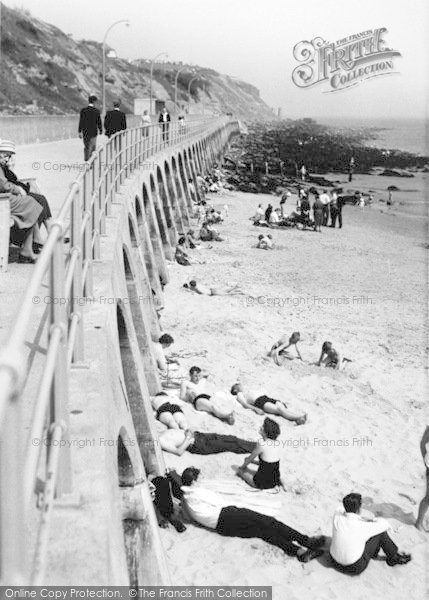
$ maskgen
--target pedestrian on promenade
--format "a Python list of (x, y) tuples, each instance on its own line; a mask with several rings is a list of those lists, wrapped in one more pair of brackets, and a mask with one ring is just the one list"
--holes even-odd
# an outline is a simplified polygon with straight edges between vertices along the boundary
[(108, 111), (105, 116), (104, 123), (105, 135), (109, 138), (116, 133), (124, 130), (127, 128), (127, 124), (126, 117), (125, 113), (120, 110), (120, 101), (118, 100), (113, 103), (113, 110)]
[(80, 113), (80, 117), (78, 129), (79, 137), (83, 138), (84, 146), (84, 161), (88, 161), (96, 148), (97, 133), (102, 134), (102, 125), (100, 111), (94, 106), (97, 102), (97, 96), (91, 95), (88, 99), (88, 106), (82, 109)]
[(144, 110), (144, 112), (141, 118), (141, 122), (142, 132), (143, 137), (146, 138), (149, 136), (149, 131), (151, 124), (151, 118), (149, 114), (148, 110)]
[(165, 144), (169, 142), (169, 130), (171, 118), (169, 113), (168, 112), (166, 107), (164, 107), (161, 112), (159, 116), (158, 122), (159, 122), (161, 129), (162, 136), (162, 140)]
[(326, 189), (324, 189), (322, 194), (320, 194), (319, 198), (320, 202), (322, 205), (322, 213), (323, 211), (322, 219), (322, 223), (323, 227), (328, 225), (329, 213), (330, 198), (328, 194)]

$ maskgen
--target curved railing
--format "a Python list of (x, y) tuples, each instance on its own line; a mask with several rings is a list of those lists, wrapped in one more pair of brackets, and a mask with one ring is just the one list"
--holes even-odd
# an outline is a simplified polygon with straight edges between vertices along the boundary
[[(163, 149), (216, 130), (229, 122), (224, 119), (193, 121), (184, 128), (177, 123), (170, 123), (168, 139), (163, 138), (159, 125), (132, 129), (117, 134), (98, 150), (85, 165), (78, 179), (71, 184), (69, 192), (51, 228), (45, 244), (35, 266), (5, 344), (0, 353), (0, 580), (9, 584), (40, 584), (43, 571), (42, 565), (48, 542), (50, 512), (54, 496), (58, 497), (71, 491), (71, 472), (70, 449), (65, 445), (60, 449), (60, 441), (68, 439), (68, 371), (72, 363), (81, 363), (84, 358), (82, 303), (78, 300), (92, 295), (92, 261), (100, 257), (100, 236), (104, 234), (113, 198), (123, 182), (151, 156)], [(27, 400), (26, 411), (32, 410), (28, 438), (23, 442), (23, 397), (27, 396), (31, 370), (26, 365), (24, 347), (28, 330), (39, 314), (32, 300), (46, 284), (52, 301), (40, 318), (46, 341), (44, 363), (31, 383), (36, 392), (29, 408)], [(26, 554), (25, 517), (31, 505), (36, 482), (44, 457), (44, 481), (42, 516), (39, 523), (30, 578), (23, 558)], [(64, 252), (63, 240), (66, 235), (70, 237), (70, 251)], [(42, 440), (44, 435), (47, 440), (47, 444), (33, 445), (32, 439)]]

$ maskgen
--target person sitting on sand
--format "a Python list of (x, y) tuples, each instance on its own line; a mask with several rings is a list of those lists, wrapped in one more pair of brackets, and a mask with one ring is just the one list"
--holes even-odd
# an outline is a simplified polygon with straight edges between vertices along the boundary
[(223, 239), (219, 234), (216, 229), (212, 228), (209, 227), (207, 221), (203, 222), (199, 233), (199, 238), (203, 241), (216, 241), (220, 242), (224, 240)]
[(208, 374), (203, 372), (198, 366), (192, 366), (189, 372), (189, 381), (182, 381), (180, 389), (180, 399), (191, 403), (197, 411), (201, 411), (206, 412), (232, 425), (234, 424), (234, 415), (233, 411), (222, 406), (217, 402), (216, 398), (208, 394), (206, 389), (207, 385), (207, 380)]
[(170, 429), (177, 429), (188, 430), (188, 423), (181, 407), (177, 404), (169, 402), (169, 396), (164, 392), (160, 392), (150, 399), (153, 408), (156, 412), (156, 419), (165, 425)]
[(215, 454), (227, 452), (238, 454), (246, 454), (253, 451), (256, 446), (256, 442), (241, 439), (233, 435), (228, 435), (213, 433), (208, 433), (188, 430), (184, 431), (181, 429), (167, 429), (160, 434), (158, 438), (161, 449), (174, 455), (181, 456), (187, 451), (194, 454), (205, 455)]
[(183, 266), (189, 266), (192, 264), (204, 264), (204, 262), (190, 257), (184, 250), (186, 239), (183, 235), (178, 241), (175, 252), (175, 259), (177, 263)]
[(333, 518), (333, 531), (330, 554), (336, 569), (346, 574), (353, 575), (358, 575), (366, 569), (371, 559), (375, 559), (381, 549), (385, 552), (387, 565), (392, 566), (406, 564), (411, 560), (411, 555), (399, 552), (396, 545), (389, 536), (387, 532), (390, 527), (389, 523), (384, 519), (375, 517), (371, 519), (364, 518), (360, 514), (362, 502), (362, 496), (357, 493), (351, 493), (343, 498), (343, 507), (337, 510)]
[(288, 409), (286, 404), (282, 401), (271, 398), (269, 396), (245, 389), (241, 383), (235, 383), (231, 389), (231, 393), (244, 408), (249, 409), (257, 414), (262, 415), (266, 413), (279, 416), (294, 422), (298, 425), (302, 425), (306, 422), (307, 416), (305, 413), (297, 413)]
[(261, 233), (258, 237), (258, 242), (255, 248), (267, 250), (269, 249), (273, 249), (273, 244), (272, 237), (270, 234), (266, 236), (265, 236)]
[(342, 356), (338, 351), (334, 349), (331, 342), (325, 341), (322, 346), (321, 354), (316, 366), (322, 366), (322, 362), (324, 367), (329, 367), (333, 368), (337, 370), (342, 370), (344, 366), (343, 362), (351, 362), (351, 360)]
[(168, 369), (168, 363), (177, 363), (178, 361), (174, 359), (170, 359), (166, 357), (164, 351), (171, 346), (174, 342), (173, 338), (169, 333), (164, 333), (159, 337), (158, 342), (154, 342), (154, 349), (155, 357), (159, 371), (166, 374)]
[(280, 209), (276, 209), (272, 211), (270, 215), (269, 222), (270, 225), (276, 226), (280, 223), (280, 219), (281, 213)]
[[(266, 417), (260, 430), (262, 441), (257, 443), (256, 447), (244, 461), (242, 466), (238, 468), (237, 475), (245, 481), (251, 486), (260, 489), (270, 489), (283, 487), (280, 475), (280, 458), (278, 444), (275, 443), (280, 433), (280, 427), (276, 422)], [(255, 474), (247, 470), (249, 464), (253, 463), (259, 458), (259, 465)]]
[(255, 214), (251, 217), (250, 216), (250, 220), (252, 220), (254, 224), (257, 223), (258, 223), (262, 220), (264, 216), (264, 212), (262, 206), (262, 204), (259, 204), (257, 209), (256, 210)]
[(289, 347), (294, 346), (299, 359), (302, 360), (302, 357), (299, 350), (297, 345), (300, 340), (300, 332), (293, 332), (291, 336), (288, 339), (287, 336), (283, 336), (273, 345), (268, 354), (268, 356), (273, 358), (275, 363), (279, 366), (282, 364), (281, 359), (291, 359), (293, 358), (288, 351), (287, 351)]
[(192, 466), (182, 471), (182, 489), (183, 496), (182, 505), (190, 517), (200, 525), (212, 530), (223, 536), (245, 538), (258, 538), (283, 550), (287, 555), (296, 557), (299, 561), (305, 563), (322, 555), (326, 540), (324, 536), (309, 537), (295, 530), (274, 518), (247, 508), (242, 507), (225, 505), (226, 500), (220, 495), (200, 488), (194, 484), (198, 479), (200, 471)]
[(159, 527), (166, 528), (171, 523), (179, 534), (187, 530), (180, 518), (176, 518), (174, 506), (173, 497), (180, 500), (182, 499), (181, 484), (181, 478), (175, 471), (171, 471), (167, 469), (164, 476), (157, 473), (153, 473), (148, 476), (149, 482), (149, 487), (154, 505), (156, 509)]
[(211, 287), (205, 286), (196, 282), (194, 279), (183, 285), (184, 288), (192, 292), (202, 295), (214, 296), (225, 295), (242, 295), (246, 293), (236, 284), (234, 286), (220, 287)]
[(419, 530), (424, 530), (424, 521), (425, 515), (429, 507), (429, 424), (424, 433), (420, 443), (420, 447), (423, 459), (426, 469), (426, 493), (423, 499), (421, 500), (418, 511), (418, 516), (415, 525)]

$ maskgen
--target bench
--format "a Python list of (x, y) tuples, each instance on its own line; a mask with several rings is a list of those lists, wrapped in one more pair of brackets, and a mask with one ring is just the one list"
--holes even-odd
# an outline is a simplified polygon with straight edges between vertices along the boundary
[[(10, 193), (0, 193), (0, 273), (5, 273), (8, 269), (9, 243), (10, 233), (10, 229), (14, 224), (14, 220), (10, 213)], [(29, 178), (21, 180), (22, 181), (30, 184), (30, 191), (37, 193), (41, 193), (34, 178)]]

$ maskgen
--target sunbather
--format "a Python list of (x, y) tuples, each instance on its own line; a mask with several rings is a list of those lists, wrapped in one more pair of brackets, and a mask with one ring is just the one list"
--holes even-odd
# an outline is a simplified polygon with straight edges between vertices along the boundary
[(188, 430), (188, 424), (185, 416), (181, 408), (178, 404), (169, 401), (170, 399), (168, 395), (164, 392), (160, 392), (151, 398), (152, 407), (156, 412), (156, 418), (170, 429), (177, 429)]
[(231, 389), (231, 393), (244, 408), (249, 409), (257, 414), (262, 415), (266, 413), (279, 416), (294, 422), (298, 425), (302, 425), (306, 422), (307, 416), (305, 413), (299, 413), (288, 409), (287, 405), (282, 401), (271, 398), (265, 394), (245, 389), (241, 383), (235, 383)]
[(234, 424), (234, 411), (220, 404), (220, 394), (212, 395), (207, 393), (207, 380), (208, 374), (202, 372), (199, 367), (193, 366), (189, 372), (190, 379), (186, 381), (182, 381), (180, 389), (180, 399), (188, 402), (192, 404), (196, 410), (206, 412), (232, 425)]
[(188, 290), (196, 293), (202, 295), (214, 296), (225, 295), (240, 295), (245, 294), (237, 284), (233, 286), (221, 287), (208, 287), (196, 282), (194, 279), (188, 282), (190, 283), (186, 283), (182, 286)]

